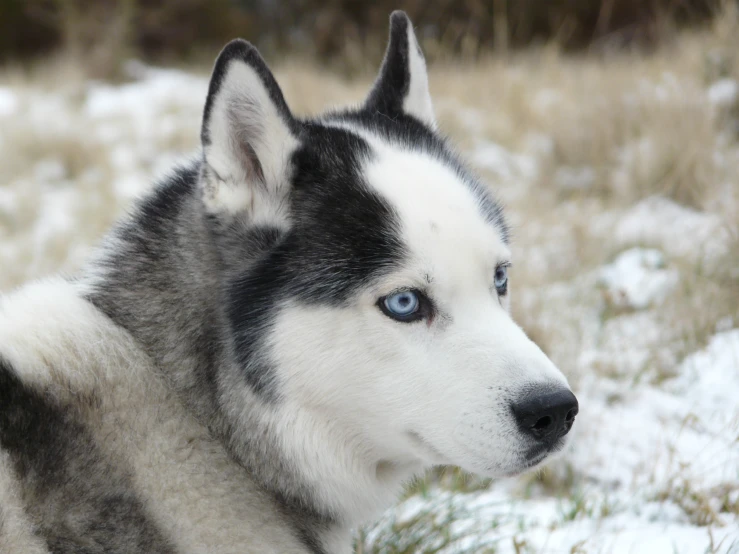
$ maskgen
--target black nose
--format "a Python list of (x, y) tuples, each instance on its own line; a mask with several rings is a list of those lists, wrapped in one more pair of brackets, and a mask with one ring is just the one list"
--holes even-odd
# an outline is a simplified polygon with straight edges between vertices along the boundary
[(572, 392), (567, 389), (552, 390), (548, 389), (541, 392), (529, 391), (522, 400), (512, 406), (513, 412), (521, 431), (528, 434), (537, 439), (550, 444), (567, 434), (571, 428), (578, 412), (578, 401)]

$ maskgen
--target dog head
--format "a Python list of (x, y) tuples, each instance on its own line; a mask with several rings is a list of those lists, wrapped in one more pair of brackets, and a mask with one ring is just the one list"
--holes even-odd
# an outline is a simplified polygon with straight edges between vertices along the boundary
[(200, 177), (203, 205), (225, 260), (224, 290), (230, 347), (236, 360), (245, 395), (277, 410), (292, 410), (341, 433), (365, 458), (395, 464), (453, 464), (486, 476), (509, 475), (534, 466), (562, 447), (577, 412), (577, 403), (563, 375), (509, 316), (509, 300), (515, 284), (507, 226), (498, 203), (439, 135), (430, 96), (425, 62), (408, 18), (400, 11), (391, 16), (390, 40), (380, 73), (362, 106), (305, 120), (293, 116), (277, 83), (256, 49), (244, 41), (232, 41), (220, 54), (213, 73), (202, 128), (203, 160)]

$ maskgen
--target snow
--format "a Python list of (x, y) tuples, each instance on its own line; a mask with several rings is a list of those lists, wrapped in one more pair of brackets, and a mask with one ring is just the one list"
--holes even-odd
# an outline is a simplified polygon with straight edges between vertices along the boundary
[(34, 167), (34, 177), (37, 182), (45, 183), (62, 180), (66, 175), (66, 170), (64, 164), (58, 159), (49, 158), (39, 161)]
[(5, 87), (0, 87), (0, 117), (5, 117), (16, 113), (19, 103), (17, 95), (11, 90)]
[(479, 168), (489, 171), (502, 180), (513, 181), (521, 179), (529, 181), (536, 177), (538, 170), (536, 161), (533, 157), (522, 154), (515, 154), (495, 143), (488, 141), (480, 141), (470, 155), (471, 162)]
[(13, 192), (4, 187), (0, 187), (0, 217), (7, 214), (11, 214), (15, 210), (17, 206), (17, 200), (16, 196)]
[(591, 167), (586, 166), (582, 167), (574, 167), (564, 166), (557, 169), (553, 179), (554, 183), (560, 190), (572, 192), (577, 191), (585, 191), (594, 187), (597, 178), (595, 170)]
[(696, 211), (678, 204), (664, 197), (653, 196), (643, 200), (621, 216), (615, 230), (615, 239), (618, 244), (625, 245), (642, 244), (662, 249), (667, 255), (690, 258), (696, 261), (711, 261), (726, 251), (729, 234), (720, 217), (713, 214)]
[(181, 108), (202, 107), (207, 90), (207, 80), (179, 71), (152, 68), (141, 73), (142, 80), (118, 86), (103, 84), (93, 84), (89, 90), (84, 108), (86, 115), (95, 118), (133, 117), (137, 123), (151, 121), (152, 114), (160, 114), (170, 110)]
[(619, 317), (611, 318), (604, 323), (596, 340), (582, 347), (577, 359), (577, 366), (580, 372), (584, 373), (596, 370), (603, 374), (624, 379), (636, 379), (652, 361), (659, 361), (666, 365), (672, 365), (675, 357), (670, 350), (664, 346), (669, 337), (650, 312), (625, 313)]
[(717, 107), (726, 108), (735, 105), (739, 96), (739, 83), (733, 79), (725, 78), (715, 82), (707, 89), (707, 96), (710, 103)]
[(644, 309), (654, 303), (663, 301), (672, 288), (676, 285), (679, 277), (677, 270), (665, 268), (665, 258), (661, 251), (653, 249), (632, 248), (620, 254), (613, 263), (603, 268), (601, 272), (601, 283), (606, 287), (610, 301), (620, 307), (627, 307), (635, 309)]

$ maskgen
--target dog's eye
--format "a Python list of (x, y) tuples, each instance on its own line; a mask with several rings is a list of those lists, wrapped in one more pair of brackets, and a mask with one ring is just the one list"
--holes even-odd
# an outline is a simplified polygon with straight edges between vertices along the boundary
[(413, 290), (403, 290), (384, 297), (379, 299), (378, 304), (384, 314), (398, 321), (405, 322), (415, 321), (423, 317), (422, 303), (423, 297), (420, 292)]
[(507, 290), (508, 278), (508, 265), (501, 265), (496, 268), (494, 279), (494, 285), (498, 294), (502, 296), (506, 294)]

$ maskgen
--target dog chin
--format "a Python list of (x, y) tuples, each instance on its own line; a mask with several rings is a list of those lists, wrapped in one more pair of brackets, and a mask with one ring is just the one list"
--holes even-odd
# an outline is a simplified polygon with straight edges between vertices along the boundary
[(548, 447), (541, 447), (529, 450), (522, 458), (518, 466), (507, 474), (507, 476), (513, 476), (533, 470), (542, 466), (542, 465), (555, 459), (563, 452), (567, 444), (566, 438), (562, 438), (552, 445)]
[(406, 434), (413, 445), (420, 458), (425, 464), (430, 466), (441, 465), (449, 465), (450, 463), (449, 459), (445, 456), (433, 445), (419, 434), (413, 431), (406, 432)]

